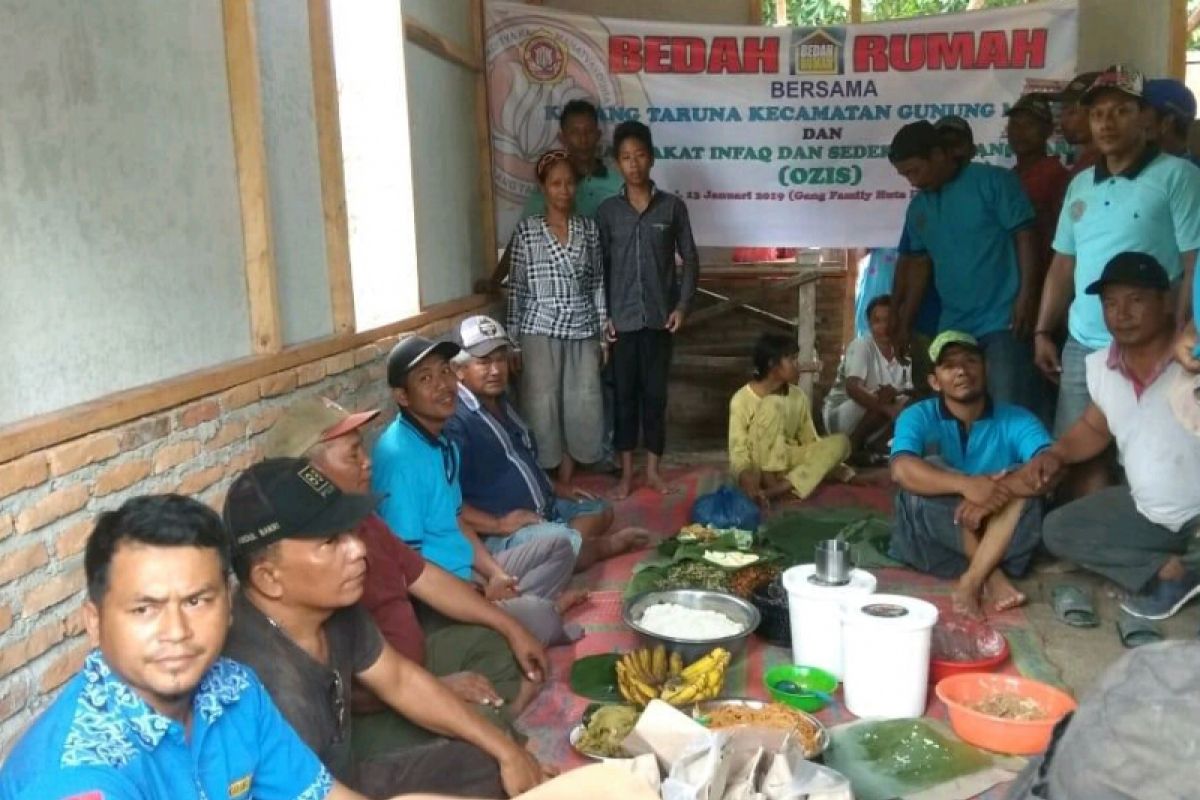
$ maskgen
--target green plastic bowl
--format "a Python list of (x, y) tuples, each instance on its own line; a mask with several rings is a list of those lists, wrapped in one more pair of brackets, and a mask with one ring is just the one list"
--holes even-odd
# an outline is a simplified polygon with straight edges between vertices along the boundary
[(800, 687), (802, 691), (815, 691), (830, 695), (837, 690), (839, 683), (838, 679), (826, 671), (813, 667), (788, 664), (782, 664), (769, 669), (764, 675), (764, 685), (773, 700), (813, 714), (826, 706), (825, 700), (811, 694), (795, 694), (778, 690), (775, 685), (784, 681), (790, 681)]

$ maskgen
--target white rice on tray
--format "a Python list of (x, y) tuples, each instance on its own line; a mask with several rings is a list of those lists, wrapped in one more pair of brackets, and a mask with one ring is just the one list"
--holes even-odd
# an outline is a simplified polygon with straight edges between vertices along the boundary
[(715, 611), (694, 609), (673, 603), (657, 603), (646, 608), (638, 622), (642, 628), (653, 634), (677, 639), (698, 640), (707, 640), (724, 638), (741, 634), (746, 626), (731, 619), (726, 615)]

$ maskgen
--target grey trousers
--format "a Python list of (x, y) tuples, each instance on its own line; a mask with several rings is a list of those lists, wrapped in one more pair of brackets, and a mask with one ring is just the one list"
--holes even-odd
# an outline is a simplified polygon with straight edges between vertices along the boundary
[[(966, 570), (969, 563), (964, 553), (961, 530), (954, 520), (954, 512), (962, 498), (945, 496), (925, 497), (899, 490), (894, 499), (895, 519), (892, 532), (889, 555), (919, 571), (947, 579), (959, 577)], [(1009, 576), (1018, 577), (1024, 574), (1040, 540), (1043, 504), (1039, 498), (1029, 498), (1026, 502), (1000, 566)]]
[(557, 467), (567, 453), (576, 462), (588, 464), (599, 462), (604, 454), (605, 419), (601, 373), (600, 344), (597, 339), (568, 339), (526, 334), (521, 337), (523, 367), (519, 379), (518, 401), (521, 415), (532, 431), (536, 443), (539, 465), (546, 469)]
[(563, 644), (578, 639), (581, 632), (573, 626), (564, 627), (562, 618), (555, 606), (555, 602), (572, 578), (576, 557), (569, 538), (561, 537), (540, 538), (499, 553), (494, 556), (507, 573), (519, 579), (520, 597), (502, 601), (499, 606), (519, 621), (543, 644)]
[(1138, 511), (1127, 485), (1110, 487), (1067, 504), (1050, 513), (1044, 523), (1045, 544), (1051, 553), (1106, 577), (1129, 591), (1137, 592), (1148, 584), (1172, 555), (1184, 555), (1199, 519), (1190, 521), (1178, 533), (1149, 520)]

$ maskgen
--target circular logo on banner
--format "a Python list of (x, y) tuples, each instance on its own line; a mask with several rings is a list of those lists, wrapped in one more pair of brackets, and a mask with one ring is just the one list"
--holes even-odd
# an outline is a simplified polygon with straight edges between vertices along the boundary
[(486, 60), (493, 150), (493, 177), (497, 198), (519, 206), (536, 186), (535, 162), (546, 151), (558, 145), (559, 124), (558, 116), (566, 102), (582, 98), (598, 106), (603, 122), (606, 109), (624, 105), (621, 89), (607, 70), (607, 31), (585, 16), (576, 25), (522, 10), (519, 14), (504, 17), (488, 29)]

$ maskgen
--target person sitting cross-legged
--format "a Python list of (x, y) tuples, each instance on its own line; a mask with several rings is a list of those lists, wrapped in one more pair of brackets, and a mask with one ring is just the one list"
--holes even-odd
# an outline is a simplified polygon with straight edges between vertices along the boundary
[(1043, 491), (1061, 478), (1065, 466), (1080, 463), (1099, 454), (1115, 442), (1128, 484), (1111, 487), (1061, 506), (1047, 516), (1044, 529), (1046, 547), (1054, 554), (1106, 577), (1133, 594), (1122, 603), (1123, 611), (1147, 619), (1167, 619), (1200, 593), (1200, 574), (1187, 561), (1189, 546), (1200, 532), (1200, 439), (1187, 430), (1172, 410), (1172, 395), (1180, 388), (1191, 390), (1190, 377), (1172, 357), (1174, 330), (1170, 281), (1163, 265), (1149, 253), (1125, 252), (1112, 258), (1086, 292), (1100, 296), (1104, 319), (1114, 343), (1085, 358), (1087, 387), (1091, 400), (1080, 420), (1023, 471), (1030, 486)]
[[(370, 514), (355, 531), (365, 547), (369, 566), (361, 601), (393, 649), (437, 675), (459, 697), (489, 715), (502, 715), (502, 725), (518, 716), (541, 688), (548, 669), (544, 646), (514, 618), (486, 599), (469, 584), (426, 560), (396, 535), (378, 514)], [(369, 495), (372, 464), (364, 446), (361, 430), (380, 413), (377, 409), (352, 414), (327, 398), (311, 397), (293, 403), (265, 436), (264, 452), (267, 457), (305, 457), (342, 492)], [(377, 698), (356, 695), (354, 736), (359, 752), (369, 752), (374, 742), (395, 736), (375, 734), (374, 727), (400, 728), (398, 716), (385, 712)], [(416, 608), (418, 604), (441, 616), (439, 623), (424, 631)], [(406, 725), (419, 739), (429, 736), (410, 724)]]
[(891, 474), (900, 488), (895, 497), (895, 517), (889, 555), (919, 570), (943, 578), (958, 578), (952, 601), (955, 610), (973, 617), (982, 616), (985, 596), (990, 611), (1000, 612), (1023, 604), (1027, 598), (1010, 583), (1007, 576), (1020, 577), (1026, 570), (1040, 539), (1042, 512), (1041, 491), (1032, 489), (1012, 471), (1052, 445), (1049, 434), (1035, 415), (1021, 406), (993, 402), (987, 392), (987, 370), (983, 351), (973, 336), (957, 331), (944, 331), (935, 338), (928, 352), (934, 368), (929, 381), (937, 396), (911, 405), (897, 418), (891, 456)]
[(445, 433), (457, 446), (461, 456), (462, 522), (482, 534), (485, 547), (495, 554), (545, 536), (566, 536), (577, 553), (576, 571), (582, 571), (599, 561), (646, 545), (648, 533), (636, 527), (613, 531), (613, 510), (607, 502), (563, 482), (552, 484), (537, 460), (537, 440), (508, 400), (510, 340), (503, 326), (488, 317), (469, 317), (458, 326), (458, 337), (462, 350), (453, 360), (459, 378), (457, 411), (445, 426)]
[(795, 340), (783, 335), (766, 333), (759, 337), (753, 352), (754, 378), (732, 396), (729, 408), (728, 446), (731, 474), (745, 493), (761, 504), (785, 495), (807, 498), (825, 477), (831, 474), (846, 478), (854, 474), (841, 464), (850, 453), (850, 439), (840, 432), (824, 438), (818, 436), (812, 417), (810, 399), (795, 383), (800, 378), (799, 348)]
[[(545, 776), (536, 759), (498, 727), (487, 720), (420, 665), (399, 654), (385, 640), (365, 609), (360, 604), (368, 566), (365, 547), (355, 532), (374, 511), (377, 496), (343, 493), (306, 459), (280, 458), (253, 464), (232, 483), (225, 502), (224, 519), (233, 543), (233, 563), (240, 585), (233, 606), (233, 623), (223, 652), (255, 669), (283, 714), (336, 777), (372, 798), (402, 792), (451, 792), (484, 797), (515, 795), (540, 783)], [(376, 697), (389, 711), (430, 732), (421, 744), (400, 736), (376, 743), (371, 757), (359, 758), (352, 751), (351, 690), (356, 683)]]

